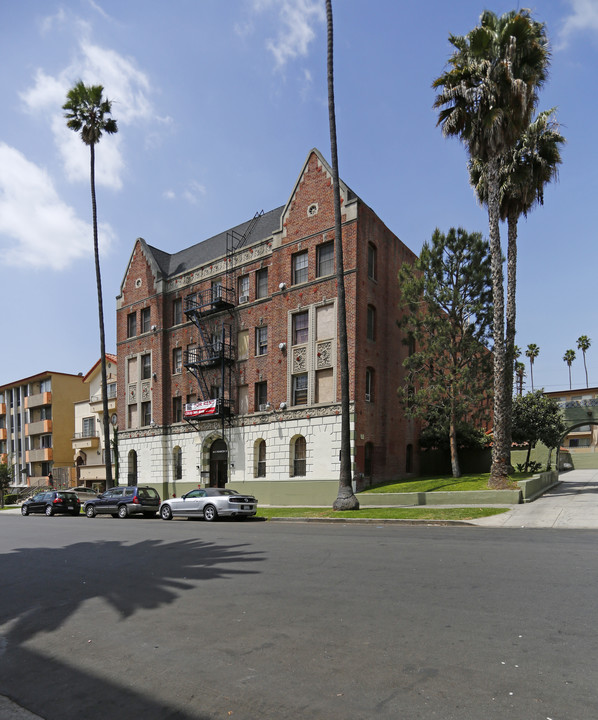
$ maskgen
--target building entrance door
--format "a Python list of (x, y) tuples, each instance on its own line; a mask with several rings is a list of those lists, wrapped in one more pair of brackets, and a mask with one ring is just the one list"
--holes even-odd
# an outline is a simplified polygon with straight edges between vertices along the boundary
[(215, 487), (224, 488), (227, 481), (228, 451), (226, 442), (222, 439), (217, 439), (212, 444), (210, 450), (210, 487)]

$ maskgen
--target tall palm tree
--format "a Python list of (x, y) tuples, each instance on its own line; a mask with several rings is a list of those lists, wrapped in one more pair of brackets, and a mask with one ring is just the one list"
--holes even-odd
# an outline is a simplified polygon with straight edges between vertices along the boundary
[(572, 389), (571, 366), (576, 357), (576, 352), (572, 349), (568, 349), (565, 353), (563, 359), (568, 366), (569, 372), (569, 378), (570, 390)]
[(536, 358), (538, 357), (540, 350), (539, 346), (534, 343), (530, 343), (525, 352), (525, 356), (529, 358), (530, 366), (531, 391), (534, 392), (533, 375), (533, 365)]
[(591, 340), (585, 335), (583, 335), (578, 338), (577, 343), (577, 348), (582, 351), (583, 355), (584, 368), (585, 372), (586, 380), (586, 387), (589, 387), (588, 375), (586, 361), (586, 352), (591, 345)]
[(80, 133), (82, 141), (90, 148), (90, 177), (92, 208), (93, 234), (99, 319), (103, 413), (104, 446), (106, 475), (106, 487), (113, 486), (112, 473), (110, 433), (110, 421), (108, 409), (106, 358), (104, 322), (101, 276), (99, 254), (96, 198), (95, 185), (95, 147), (104, 133), (113, 134), (118, 130), (116, 120), (111, 117), (111, 102), (103, 97), (104, 88), (100, 85), (87, 86), (80, 80), (67, 92), (67, 102), (61, 107), (66, 111), (64, 116), (70, 129)]
[(517, 382), (517, 393), (519, 396), (523, 396), (523, 386), (525, 375), (525, 363), (518, 361), (516, 361), (515, 366), (515, 375)]
[(349, 371), (343, 253), (339, 179), (334, 91), (333, 40), (333, 21), (331, 0), (326, 0), (327, 30), (327, 69), (329, 118), (331, 149), (331, 157), (335, 227), (335, 243), (338, 310), (338, 322), (341, 388), (341, 442), (339, 487), (337, 497), (333, 504), (333, 510), (350, 510), (359, 508), (359, 503), (352, 490), (350, 424)]
[(528, 10), (518, 10), (498, 16), (488, 10), (483, 13), (479, 25), (465, 36), (450, 35), (449, 39), (455, 50), (449, 60), (449, 69), (434, 81), (433, 87), (439, 91), (434, 104), (439, 111), (438, 123), (446, 136), (458, 136), (466, 145), (470, 158), (485, 163), (487, 170), (489, 229), (492, 263), (494, 318), (494, 443), (490, 487), (506, 487), (507, 481), (510, 446), (508, 434), (508, 406), (512, 391), (512, 364), (512, 358), (507, 358), (505, 339), (503, 260), (500, 239), (500, 167), (504, 157), (510, 154), (529, 123), (536, 105), (538, 88), (546, 81), (549, 55), (545, 26), (533, 20)]
[[(557, 177), (559, 165), (562, 161), (559, 147), (566, 141), (560, 133), (554, 109), (539, 113), (537, 117), (524, 131), (511, 154), (503, 156), (500, 168), (500, 218), (508, 224), (506, 319), (505, 347), (506, 357), (506, 387), (512, 388), (515, 356), (516, 310), (517, 229), (519, 216), (526, 215), (537, 204), (543, 204), (545, 185)], [(475, 157), (469, 164), (470, 181), (481, 203), (487, 205), (488, 193), (486, 165)], [(507, 432), (505, 454), (510, 446), (512, 409), (512, 392), (506, 399)]]

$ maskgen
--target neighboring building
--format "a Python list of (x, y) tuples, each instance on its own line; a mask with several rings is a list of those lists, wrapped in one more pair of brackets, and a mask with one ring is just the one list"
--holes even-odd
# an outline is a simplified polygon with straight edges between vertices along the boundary
[(73, 473), (72, 449), (71, 445), (74, 429), (73, 403), (81, 400), (85, 397), (87, 389), (84, 385), (81, 376), (48, 371), (33, 376), (0, 386), (0, 456), (7, 459), (15, 468), (13, 485), (18, 486), (46, 486), (53, 480), (55, 485), (70, 484)]
[[(75, 404), (75, 430), (72, 440), (72, 447), (74, 451), (74, 461), (77, 473), (77, 485), (82, 485), (100, 491), (106, 490), (106, 478), (103, 415), (103, 400), (101, 370), (101, 361), (100, 359), (82, 379), (88, 391), (88, 399)], [(106, 353), (106, 359), (108, 408), (111, 424), (111, 438), (116, 437), (117, 423), (116, 405), (117, 391), (117, 356)]]
[(598, 423), (598, 387), (560, 391), (544, 392), (546, 396), (555, 399), (562, 411), (566, 426), (572, 428), (561, 445), (562, 449), (568, 451), (572, 463), (577, 469), (598, 467)]
[[(333, 199), (330, 167), (317, 150), (311, 150), (286, 205), (172, 255), (137, 239), (117, 299), (117, 333), (120, 482), (152, 483), (164, 497), (201, 485), (227, 486), (256, 494), (262, 503), (329, 503), (336, 497), (339, 475), (340, 427), (340, 378), (338, 352)], [(401, 264), (417, 258), (349, 188), (341, 182), (343, 240), (350, 375), (352, 455), (357, 488), (418, 472), (417, 426), (405, 418), (395, 392), (404, 379), (403, 363), (409, 348), (397, 324), (400, 293), (396, 275)]]

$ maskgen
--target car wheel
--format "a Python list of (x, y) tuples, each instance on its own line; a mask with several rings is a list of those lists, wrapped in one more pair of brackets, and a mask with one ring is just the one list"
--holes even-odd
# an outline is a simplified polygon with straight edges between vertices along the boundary
[(215, 505), (210, 504), (205, 506), (203, 513), (204, 519), (207, 521), (213, 521), (217, 519), (218, 515)]
[(160, 510), (160, 515), (163, 520), (171, 520), (173, 516), (172, 513), (170, 506), (166, 505), (164, 505)]
[(27, 516), (29, 514), (29, 510), (27, 506), (25, 505), (24, 504), (21, 508), (21, 513), (23, 516)]
[(122, 505), (118, 507), (118, 512), (117, 514), (119, 518), (124, 519), (128, 517), (128, 513), (126, 505)]
[(88, 505), (85, 510), (85, 513), (88, 518), (94, 518), (96, 515), (96, 511), (93, 505)]
[(54, 511), (51, 505), (47, 505), (45, 508), (45, 512), (46, 516), (50, 517), (51, 516), (54, 514)]

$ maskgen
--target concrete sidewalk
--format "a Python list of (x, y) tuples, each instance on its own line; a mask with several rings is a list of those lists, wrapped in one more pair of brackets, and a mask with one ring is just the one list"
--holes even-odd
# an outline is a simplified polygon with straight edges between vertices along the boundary
[(560, 483), (533, 502), (514, 506), (508, 512), (498, 515), (467, 522), (478, 526), (495, 527), (586, 529), (598, 529), (598, 470), (574, 470), (560, 474)]

